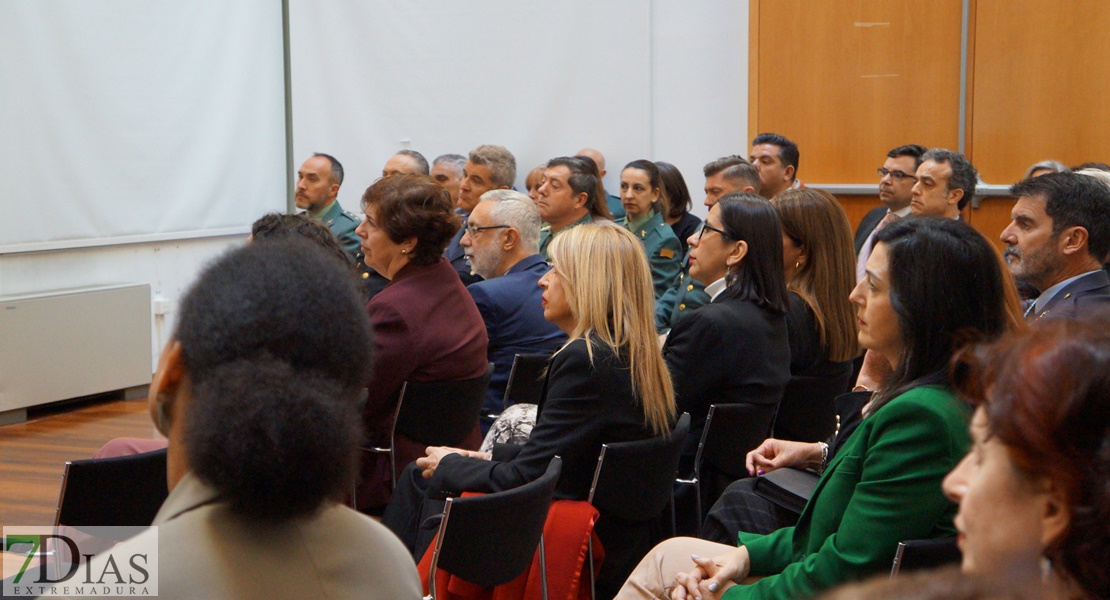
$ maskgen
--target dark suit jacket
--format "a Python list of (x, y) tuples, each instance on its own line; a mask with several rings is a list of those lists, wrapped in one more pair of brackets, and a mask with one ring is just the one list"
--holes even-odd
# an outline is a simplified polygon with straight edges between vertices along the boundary
[(1030, 315), (1031, 320), (1064, 318), (1069, 319), (1081, 318), (1084, 314), (1100, 307), (1110, 306), (1110, 278), (1105, 270), (1100, 269), (1086, 274), (1060, 290), (1056, 294), (1036, 315)]
[(504, 395), (515, 353), (555, 353), (567, 339), (566, 334), (544, 318), (541, 297), (543, 291), (538, 285), (538, 281), (550, 268), (538, 253), (520, 261), (502, 276), (472, 284), (466, 288), (474, 300), (484, 321), (489, 340), (488, 360), (495, 365), (484, 407), (489, 413), (498, 414), (502, 409)]
[(857, 257), (868, 237), (885, 215), (888, 209), (884, 206), (880, 206), (873, 209), (866, 214), (861, 221), (855, 233), (854, 242), (855, 253)]
[(723, 600), (808, 598), (841, 582), (887, 571), (899, 541), (953, 536), (956, 507), (941, 491), (941, 481), (965, 455), (970, 442), (967, 430), (969, 408), (944, 386), (923, 386), (901, 394), (864, 419), (830, 461), (795, 527), (785, 527), (767, 535), (740, 533), (738, 541), (749, 548), (751, 575), (767, 575), (754, 584), (733, 586), (723, 596)]
[(464, 286), (467, 286), (483, 280), (482, 277), (472, 272), (471, 267), (465, 257), (465, 250), (461, 247), (460, 242), (468, 223), (468, 214), (460, 210), (455, 211), (462, 217), (462, 225), (449, 243), (444, 253), (445, 258), (449, 261), (457, 273)]
[(774, 404), (778, 402), (790, 377), (790, 351), (785, 316), (773, 314), (746, 300), (728, 298), (722, 293), (716, 300), (679, 320), (671, 331), (663, 348), (663, 355), (674, 381), (678, 413), (689, 412), (691, 416), (691, 429), (684, 447), (684, 455), (689, 458), (695, 454), (710, 405), (732, 403)]

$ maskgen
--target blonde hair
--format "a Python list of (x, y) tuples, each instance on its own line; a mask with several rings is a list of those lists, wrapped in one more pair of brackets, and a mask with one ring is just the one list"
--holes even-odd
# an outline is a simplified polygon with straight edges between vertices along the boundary
[(824, 191), (810, 188), (780, 192), (771, 202), (781, 219), (784, 233), (805, 250), (806, 258), (787, 283), (787, 288), (801, 297), (812, 310), (816, 318), (820, 342), (828, 351), (829, 360), (838, 362), (852, 359), (861, 354), (857, 336), (855, 309), (848, 298), (855, 285), (855, 259), (850, 225), (845, 211), (832, 195)]
[(640, 240), (626, 229), (612, 223), (581, 224), (556, 236), (549, 247), (554, 270), (562, 277), (564, 294), (576, 324), (568, 342), (584, 338), (592, 363), (594, 343), (603, 343), (615, 354), (628, 356), (632, 379), (632, 392), (639, 400), (644, 411), (646, 424), (657, 434), (665, 435), (669, 432), (675, 412), (674, 390), (670, 375), (660, 351), (654, 324), (654, 296), (649, 265)]

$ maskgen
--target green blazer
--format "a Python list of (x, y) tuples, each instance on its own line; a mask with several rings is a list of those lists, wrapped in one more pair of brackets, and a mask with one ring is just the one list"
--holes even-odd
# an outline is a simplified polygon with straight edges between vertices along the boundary
[(899, 541), (955, 536), (953, 521), (957, 507), (942, 494), (941, 481), (967, 453), (970, 442), (967, 426), (971, 410), (945, 386), (923, 386), (900, 395), (863, 420), (831, 461), (795, 527), (784, 528), (767, 535), (739, 533), (739, 543), (747, 546), (751, 559), (751, 574), (768, 576), (753, 584), (733, 586), (723, 595), (726, 600), (755, 598), (780, 599), (808, 597), (846, 581), (862, 578), (888, 570)]
[[(672, 288), (681, 268), (682, 254), (681, 244), (670, 225), (666, 223), (660, 213), (656, 213), (636, 230), (631, 231), (642, 241), (648, 258), (652, 276), (655, 299), (659, 299), (668, 289)], [(628, 228), (629, 224), (626, 218), (615, 221), (622, 226)]]

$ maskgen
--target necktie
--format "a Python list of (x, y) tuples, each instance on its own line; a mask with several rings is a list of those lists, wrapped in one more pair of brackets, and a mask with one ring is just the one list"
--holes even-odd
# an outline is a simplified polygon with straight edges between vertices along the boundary
[(857, 265), (857, 282), (863, 279), (866, 271), (866, 263), (871, 253), (873, 247), (875, 235), (887, 225), (899, 219), (899, 216), (888, 210), (887, 212), (870, 234), (861, 248), (858, 258)]

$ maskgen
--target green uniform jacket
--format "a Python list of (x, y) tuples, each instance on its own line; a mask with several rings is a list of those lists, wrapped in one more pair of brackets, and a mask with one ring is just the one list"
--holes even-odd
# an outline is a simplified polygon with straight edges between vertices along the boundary
[(355, 231), (361, 221), (358, 216), (348, 211), (343, 210), (338, 201), (334, 201), (323, 214), (320, 219), (334, 234), (343, 248), (352, 258), (356, 263), (361, 262), (360, 240)]
[(659, 333), (664, 333), (672, 329), (679, 319), (695, 309), (708, 304), (710, 299), (705, 291), (705, 285), (689, 276), (689, 250), (687, 250), (681, 264), (681, 270), (675, 284), (656, 300), (655, 307), (655, 324)]
[(739, 542), (748, 548), (751, 559), (751, 575), (768, 575), (754, 584), (733, 586), (724, 595), (724, 600), (807, 598), (842, 582), (888, 571), (899, 541), (955, 536), (952, 522), (957, 508), (941, 491), (942, 478), (966, 455), (970, 442), (967, 426), (970, 410), (945, 386), (923, 386), (902, 394), (863, 420), (838, 452), (819, 481), (796, 526), (780, 529), (768, 535), (739, 533)]
[(540, 239), (539, 252), (546, 262), (551, 260), (548, 251), (551, 241), (560, 233), (566, 231), (578, 225), (588, 223), (592, 223), (593, 219), (591, 213), (587, 213), (577, 220), (561, 229), (557, 232), (553, 233), (550, 225), (545, 224), (541, 227), (540, 234)]
[[(673, 287), (675, 281), (680, 273), (682, 256), (681, 244), (670, 225), (665, 222), (661, 214), (656, 213), (633, 233), (641, 239), (648, 257), (653, 283), (655, 299), (659, 299), (668, 290)], [(619, 225), (629, 228), (629, 224), (627, 218), (616, 221)]]

